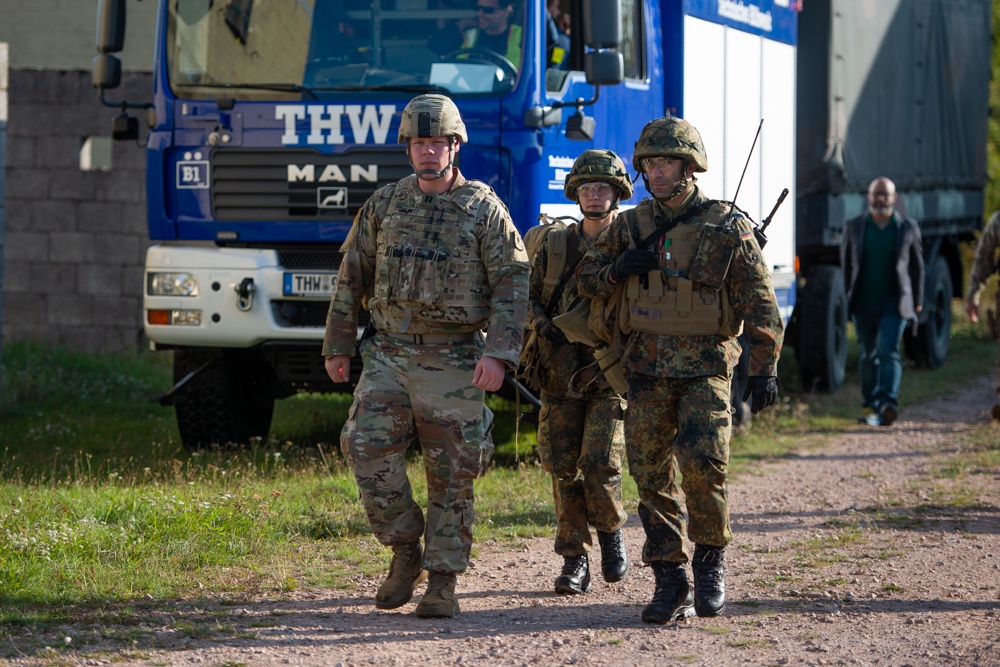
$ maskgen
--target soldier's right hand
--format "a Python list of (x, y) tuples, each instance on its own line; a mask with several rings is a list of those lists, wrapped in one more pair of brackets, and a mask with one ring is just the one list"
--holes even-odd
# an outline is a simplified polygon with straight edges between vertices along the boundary
[(978, 314), (978, 305), (972, 302), (968, 301), (966, 303), (966, 312), (969, 317), (971, 322), (978, 323), (979, 319)]
[(612, 266), (609, 275), (614, 283), (618, 283), (631, 275), (642, 275), (657, 268), (658, 264), (657, 257), (652, 251), (644, 249), (630, 249), (623, 252)]
[(570, 343), (562, 330), (550, 320), (547, 319), (535, 325), (536, 332), (541, 336), (553, 343), (559, 345), (565, 345)]
[(350, 357), (347, 355), (336, 355), (325, 358), (325, 367), (328, 374), (333, 382), (338, 383), (348, 382), (350, 379)]

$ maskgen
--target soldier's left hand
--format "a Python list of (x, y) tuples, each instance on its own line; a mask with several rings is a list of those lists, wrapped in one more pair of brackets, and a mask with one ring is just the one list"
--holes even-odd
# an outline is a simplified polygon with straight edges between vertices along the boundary
[(492, 392), (498, 390), (501, 386), (503, 382), (506, 369), (502, 361), (494, 357), (487, 356), (483, 356), (477, 363), (474, 371), (473, 384), (483, 390)]
[(756, 414), (765, 408), (772, 405), (776, 402), (779, 391), (779, 383), (777, 378), (772, 376), (750, 376), (742, 399), (744, 403), (750, 399), (751, 413)]

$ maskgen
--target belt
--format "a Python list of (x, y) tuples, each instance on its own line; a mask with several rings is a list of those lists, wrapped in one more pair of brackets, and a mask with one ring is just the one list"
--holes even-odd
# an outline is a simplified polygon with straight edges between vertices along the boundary
[(471, 341), (480, 339), (482, 334), (478, 331), (451, 333), (452, 334), (408, 334), (386, 331), (382, 331), (386, 336), (418, 345), (440, 345)]

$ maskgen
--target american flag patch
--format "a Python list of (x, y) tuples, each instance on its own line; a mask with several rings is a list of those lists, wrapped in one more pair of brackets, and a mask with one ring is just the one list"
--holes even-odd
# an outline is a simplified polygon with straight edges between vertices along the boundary
[(753, 231), (748, 231), (741, 234), (741, 239), (742, 241), (746, 241), (751, 239), (753, 235)]

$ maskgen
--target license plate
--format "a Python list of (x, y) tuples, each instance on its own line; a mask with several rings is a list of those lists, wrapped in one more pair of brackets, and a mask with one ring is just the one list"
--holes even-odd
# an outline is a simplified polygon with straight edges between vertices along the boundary
[(308, 297), (331, 297), (337, 273), (310, 273), (286, 272), (283, 276), (283, 294), (287, 296)]

